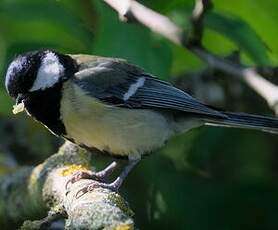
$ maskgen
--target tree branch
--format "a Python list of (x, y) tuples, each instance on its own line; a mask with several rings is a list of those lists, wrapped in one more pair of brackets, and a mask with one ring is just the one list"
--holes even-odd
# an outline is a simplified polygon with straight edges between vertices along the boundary
[(203, 20), (207, 11), (211, 8), (212, 8), (212, 4), (210, 0), (196, 0), (195, 2), (195, 6), (192, 13), (191, 18), (191, 23), (192, 27), (187, 36), (189, 37), (188, 40), (185, 45), (188, 47), (195, 46), (201, 46), (202, 39), (203, 35), (203, 28), (204, 30)]
[[(25, 221), (21, 229), (40, 229), (48, 225), (57, 218), (66, 217), (66, 229), (134, 229), (134, 223), (132, 217), (133, 213), (129, 208), (124, 199), (118, 194), (108, 189), (96, 186), (93, 190), (80, 196), (77, 196), (79, 190), (89, 183), (98, 183), (94, 180), (82, 179), (70, 186), (70, 190), (66, 192), (65, 185), (74, 172), (81, 171), (89, 171), (90, 158), (90, 154), (76, 146), (70, 143), (66, 143), (60, 149), (58, 153), (53, 155), (43, 163), (34, 168), (26, 167), (4, 176), (0, 177), (0, 223), (2, 229), (11, 229), (10, 223), (13, 222), (16, 226), (25, 219), (38, 218), (42, 220), (36, 221)], [(47, 209), (51, 210), (47, 217), (42, 218), (46, 213)]]
[(270, 108), (274, 110), (278, 115), (278, 87), (262, 77), (256, 68), (244, 66), (245, 65), (228, 60), (223, 57), (213, 54), (202, 46), (201, 42), (203, 30), (203, 24), (202, 22), (206, 12), (211, 6), (211, 0), (195, 0), (195, 7), (191, 19), (192, 28), (187, 33), (177, 26), (168, 18), (152, 10), (133, 0), (102, 0), (105, 2), (118, 12), (120, 18), (126, 21), (135, 21), (143, 25), (153, 31), (161, 35), (176, 44), (188, 49), (211, 67), (220, 70), (236, 77), (240, 77), (245, 83), (266, 100)]
[(135, 1), (131, 0), (103, 0), (105, 2), (118, 12), (120, 19), (126, 22), (136, 21), (141, 24), (153, 31), (160, 34), (174, 43), (179, 44), (177, 45), (182, 45), (182, 39), (181, 41), (182, 33), (182, 29), (178, 27), (168, 18), (150, 9)]

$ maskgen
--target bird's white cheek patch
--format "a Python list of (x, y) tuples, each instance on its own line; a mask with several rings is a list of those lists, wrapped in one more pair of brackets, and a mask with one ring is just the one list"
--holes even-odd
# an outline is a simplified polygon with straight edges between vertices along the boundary
[(135, 83), (131, 84), (128, 90), (124, 95), (123, 98), (125, 102), (127, 100), (137, 92), (138, 88), (142, 87), (144, 85), (145, 79), (144, 77), (140, 77)]
[(29, 90), (30, 92), (41, 89), (41, 90), (52, 87), (54, 84), (58, 82), (61, 76), (63, 76), (64, 72), (64, 68), (62, 64), (60, 63), (58, 58), (54, 53), (50, 52), (48, 53), (47, 53), (43, 59), (40, 67), (37, 74), (36, 79), (33, 84), (32, 88)]

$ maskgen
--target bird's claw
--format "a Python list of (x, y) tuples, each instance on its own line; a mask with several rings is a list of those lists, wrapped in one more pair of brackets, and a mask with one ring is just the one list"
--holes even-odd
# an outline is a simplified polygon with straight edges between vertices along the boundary
[(97, 181), (101, 181), (104, 179), (102, 178), (97, 176), (96, 173), (89, 172), (83, 171), (77, 171), (79, 172), (75, 172), (72, 176), (67, 182), (65, 186), (65, 187), (67, 191), (69, 187), (72, 183), (73, 184), (82, 179), (92, 179)]
[(100, 182), (106, 182), (106, 181), (108, 177), (114, 170), (117, 166), (117, 163), (114, 161), (104, 169), (98, 172), (83, 171), (79, 171), (73, 174), (72, 176), (67, 182), (65, 186), (66, 190), (68, 190), (70, 184), (73, 184), (78, 181), (82, 179), (91, 179)]
[(67, 182), (66, 187), (67, 188), (69, 184), (70, 183), (74, 183), (81, 179), (91, 179), (94, 181), (89, 182), (86, 186), (79, 190), (76, 194), (76, 198), (79, 198), (88, 192), (92, 191), (96, 188), (105, 188), (115, 192), (119, 192), (118, 191), (122, 184), (125, 179), (134, 166), (138, 163), (140, 159), (136, 159), (138, 160), (129, 161), (128, 165), (124, 168), (118, 177), (111, 183), (105, 183), (105, 180), (113, 171), (116, 168), (117, 164), (116, 162), (113, 162), (103, 170), (96, 173), (88, 172), (83, 171), (75, 173), (71, 179)]
[(78, 191), (75, 196), (77, 199), (81, 197), (85, 194), (92, 191), (97, 188), (103, 188), (108, 189), (114, 192), (118, 192), (119, 187), (120, 187), (119, 185), (114, 183), (114, 182), (109, 184), (93, 181)]

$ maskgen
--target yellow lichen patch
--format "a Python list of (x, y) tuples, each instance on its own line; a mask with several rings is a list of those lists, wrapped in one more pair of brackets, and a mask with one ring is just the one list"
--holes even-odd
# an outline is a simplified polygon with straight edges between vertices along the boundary
[(134, 227), (132, 225), (126, 224), (122, 224), (117, 226), (116, 225), (115, 230), (134, 230)]
[(61, 170), (60, 175), (63, 176), (67, 176), (71, 175), (76, 172), (79, 171), (89, 171), (89, 170), (86, 166), (82, 165), (80, 165), (72, 164)]

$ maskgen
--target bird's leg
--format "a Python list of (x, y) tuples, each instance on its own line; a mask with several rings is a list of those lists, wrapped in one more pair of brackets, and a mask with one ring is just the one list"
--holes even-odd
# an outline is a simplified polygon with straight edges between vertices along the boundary
[(126, 165), (118, 177), (111, 183), (104, 183), (100, 182), (100, 183), (93, 182), (89, 184), (77, 192), (76, 196), (77, 198), (80, 197), (86, 193), (93, 190), (94, 188), (99, 187), (106, 188), (110, 189), (114, 191), (118, 191), (124, 181), (130, 172), (140, 160), (141, 159), (131, 159), (133, 160), (129, 160), (128, 165)]
[(112, 162), (112, 163), (107, 166), (107, 167), (102, 170), (95, 173), (94, 172), (94, 177), (99, 178), (101, 178), (105, 180), (108, 178), (118, 165), (119, 164), (115, 161)]
[(139, 164), (140, 159), (135, 159), (137, 160), (129, 160), (128, 164), (126, 165), (120, 174), (112, 183), (108, 184), (110, 189), (117, 191), (121, 186), (124, 181), (133, 168), (137, 165), (138, 162)]
[(65, 187), (68, 189), (69, 185), (74, 183), (82, 179), (91, 179), (102, 182), (106, 180), (108, 177), (114, 170), (118, 165), (116, 161), (114, 161), (102, 170), (98, 172), (83, 171), (79, 171), (73, 174), (73, 175), (67, 182)]

